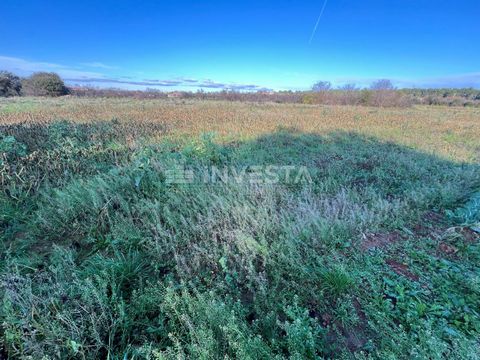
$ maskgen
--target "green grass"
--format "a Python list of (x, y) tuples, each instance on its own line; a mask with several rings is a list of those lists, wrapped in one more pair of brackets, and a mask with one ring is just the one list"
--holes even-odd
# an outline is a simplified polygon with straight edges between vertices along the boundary
[(18, 113), (26, 111), (33, 111), (39, 108), (40, 102), (33, 99), (27, 98), (29, 99), (16, 98), (13, 102), (10, 98), (7, 102), (5, 99), (0, 99), (0, 114), (11, 114)]
[[(480, 181), (478, 164), (458, 163), (372, 137), (340, 131), (319, 136), (285, 128), (247, 141), (218, 142), (211, 135), (152, 143), (141, 133), (134, 148), (127, 141), (128, 130), (114, 122), (83, 125), (62, 122), (31, 129), (15, 126), (16, 144), (5, 143), (1, 163), (2, 186), (0, 211), (1, 243), (1, 284), (0, 333), (3, 352), (12, 358), (145, 359), (193, 358), (288, 359), (350, 358), (407, 359), (477, 358), (480, 332), (480, 248), (478, 238), (463, 215), (466, 207), (473, 210)], [(167, 180), (168, 170), (179, 164), (198, 172), (206, 166), (294, 165), (307, 167), (313, 182), (293, 184), (205, 183), (198, 179), (192, 184), (170, 184)], [(468, 219), (477, 219), (476, 215), (468, 211)]]

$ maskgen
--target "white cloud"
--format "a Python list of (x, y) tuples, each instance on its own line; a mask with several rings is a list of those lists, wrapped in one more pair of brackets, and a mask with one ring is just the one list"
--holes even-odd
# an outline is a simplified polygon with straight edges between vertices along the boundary
[(61, 77), (66, 78), (74, 77), (75, 78), (89, 78), (91, 77), (102, 78), (106, 76), (100, 72), (84, 71), (80, 70), (64, 65), (54, 63), (30, 61), (25, 59), (13, 57), (3, 56), (0, 55), (0, 69), (10, 71), (22, 76), (27, 76), (34, 72), (42, 71), (58, 73)]
[[(56, 72), (69, 83), (87, 83), (108, 86), (155, 86), (164, 87), (181, 86), (185, 88), (229, 89), (253, 91), (265, 89), (255, 84), (236, 84), (219, 82), (208, 79), (203, 80), (180, 77), (173, 79), (161, 79), (137, 80), (133, 77), (127, 76), (115, 77), (113, 78), (99, 71), (90, 71), (75, 67), (56, 63), (32, 61), (20, 58), (0, 55), (0, 70), (5, 70), (13, 72), (21, 76), (27, 76), (34, 72), (43, 71)], [(451, 87), (455, 88), (468, 87), (480, 88), (480, 72), (425, 78), (390, 78), (396, 87), (411, 87), (432, 88)], [(361, 87), (368, 87), (371, 83), (379, 78), (355, 77), (332, 78), (333, 85), (342, 85), (348, 83), (355, 83)], [(82, 66), (107, 70), (116, 68), (99, 62), (82, 63)], [(309, 88), (308, 79), (314, 76), (305, 76), (305, 87), (285, 87), (284, 89), (300, 90)]]
[(85, 63), (81, 63), (80, 65), (87, 67), (104, 69), (109, 70), (114, 69), (116, 69), (120, 68), (116, 66), (107, 65), (101, 62), (89, 62)]
[(480, 88), (480, 72), (475, 72), (473, 73), (468, 73), (435, 77), (415, 78), (397, 78), (391, 77), (363, 78), (359, 77), (343, 78), (338, 78), (333, 81), (336, 85), (342, 85), (350, 83), (354, 83), (361, 87), (369, 87), (371, 83), (381, 78), (389, 78), (394, 84), (396, 86), (400, 88), (471, 88), (469, 87)]
[(470, 73), (453, 75), (433, 78), (420, 79), (417, 84), (417, 86), (428, 87), (433, 87), (437, 88), (442, 87), (450, 88), (448, 87), (463, 88), (470, 88), (468, 87), (480, 88), (480, 71), (475, 73)]

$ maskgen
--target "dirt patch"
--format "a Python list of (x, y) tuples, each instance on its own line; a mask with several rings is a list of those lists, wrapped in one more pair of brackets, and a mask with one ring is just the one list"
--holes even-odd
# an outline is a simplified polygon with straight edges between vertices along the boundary
[(353, 298), (353, 305), (359, 320), (358, 324), (352, 328), (348, 329), (342, 329), (342, 332), (345, 338), (345, 344), (350, 351), (354, 352), (364, 348), (369, 339), (373, 336), (368, 329), (368, 322), (366, 314), (363, 310), (361, 305), (357, 298)]
[(446, 222), (444, 216), (438, 213), (431, 211), (426, 211), (422, 216), (420, 222), (413, 226), (413, 231), (415, 235), (423, 237), (427, 236), (436, 238), (441, 236), (441, 234), (445, 231), (446, 227)]
[(371, 249), (378, 248), (382, 249), (386, 248), (390, 245), (398, 242), (403, 239), (402, 235), (399, 232), (395, 231), (388, 233), (378, 233), (364, 234), (362, 244), (361, 242), (360, 249), (363, 251), (367, 251)]
[(439, 241), (437, 249), (437, 254), (441, 256), (446, 256), (454, 258), (457, 258), (459, 247), (465, 246), (465, 245), (477, 243), (480, 239), (480, 234), (478, 234), (469, 228), (467, 227), (454, 227), (447, 229), (444, 233), (441, 241)]
[(407, 277), (411, 280), (415, 281), (419, 281), (419, 276), (415, 274), (412, 273), (409, 269), (407, 265), (398, 262), (392, 259), (387, 259), (386, 262), (389, 266), (396, 274)]
[(365, 325), (367, 324), (367, 317), (361, 306), (361, 305), (358, 299), (356, 298), (354, 298), (353, 303), (354, 306), (357, 314), (361, 322)]
[(422, 221), (427, 222), (431, 224), (437, 225), (440, 224), (445, 224), (445, 218), (443, 215), (433, 211), (428, 211), (422, 215)]
[(351, 328), (347, 328), (339, 327), (344, 337), (345, 346), (349, 349), (350, 352), (354, 352), (361, 349), (365, 346), (372, 334), (369, 334), (367, 317), (361, 306), (361, 304), (356, 297), (353, 301), (354, 307), (359, 320), (358, 324)]
[(359, 321), (355, 326), (347, 327), (342, 326), (340, 322), (336, 321), (329, 313), (319, 314), (315, 313), (316, 317), (320, 320), (323, 326), (330, 328), (326, 336), (327, 341), (331, 347), (331, 356), (339, 349), (346, 348), (352, 353), (364, 348), (368, 341), (373, 335), (368, 328), (368, 321), (366, 315), (361, 306), (361, 305), (357, 298), (353, 299), (353, 304), (358, 317)]
[(420, 224), (416, 224), (412, 229), (415, 236), (420, 237), (439, 238), (445, 230), (445, 227), (436, 227), (428, 225)]
[(464, 227), (459, 231), (466, 241), (467, 242), (472, 244), (478, 242), (480, 239), (480, 233), (475, 232), (475, 231), (470, 228), (466, 227)]
[(440, 242), (439, 247), (438, 245), (438, 250), (443, 253), (447, 255), (455, 255), (458, 251), (458, 250), (455, 246), (448, 244), (445, 242)]

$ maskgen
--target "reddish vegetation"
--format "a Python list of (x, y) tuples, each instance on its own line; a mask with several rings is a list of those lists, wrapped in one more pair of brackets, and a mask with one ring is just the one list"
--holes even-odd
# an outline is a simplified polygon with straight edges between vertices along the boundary
[(443, 224), (445, 221), (444, 216), (436, 212), (432, 211), (428, 211), (423, 215), (422, 220), (432, 224)]
[[(359, 320), (357, 325), (347, 328), (343, 326), (337, 321), (334, 322), (336, 331), (333, 328), (328, 332), (327, 337), (334, 341), (333, 342), (337, 344), (342, 344), (352, 352), (358, 351), (364, 347), (368, 340), (371, 337), (368, 330), (368, 323), (366, 315), (362, 308), (358, 299), (354, 298), (353, 303), (355, 309)], [(325, 313), (322, 317), (323, 322), (328, 325), (332, 320), (331, 316)]]
[(179, 91), (171, 91), (167, 92), (156, 89), (148, 89), (144, 91), (109, 88), (98, 88), (73, 86), (69, 90), (72, 95), (80, 97), (101, 97), (118, 98), (127, 97), (141, 99), (155, 99), (166, 98), (211, 100), (269, 102), (284, 103), (318, 104), (329, 105), (363, 105), (385, 107), (405, 107), (415, 104), (456, 106), (480, 106), (480, 95), (478, 90), (468, 89), (445, 89), (441, 91), (434, 89), (430, 90), (406, 89), (401, 90), (387, 89), (333, 89), (317, 91), (267, 91), (243, 92), (228, 90), (209, 92), (199, 91), (195, 92)]
[[(359, 298), (353, 298), (353, 305), (358, 318), (358, 322), (355, 326), (348, 328), (344, 326), (329, 313), (320, 313), (315, 310), (310, 310), (310, 316), (319, 319), (323, 327), (328, 328), (327, 338), (330, 344), (335, 347), (342, 346), (347, 348), (352, 352), (358, 351), (364, 347), (368, 340), (372, 335), (368, 328), (368, 319), (358, 299)], [(312, 304), (314, 308), (316, 306)]]
[(438, 249), (445, 254), (449, 255), (453, 255), (457, 253), (458, 251), (458, 250), (455, 246), (447, 244), (448, 243), (442, 242), (439, 245)]
[(386, 262), (390, 267), (396, 274), (404, 276), (410, 279), (410, 280), (417, 281), (419, 280), (419, 276), (410, 272), (408, 266), (404, 264), (402, 264), (392, 259), (387, 259)]
[(383, 233), (373, 233), (364, 235), (364, 239), (360, 246), (361, 250), (365, 251), (376, 248), (380, 248), (382, 249), (387, 247), (391, 244), (398, 242), (402, 239), (402, 235), (397, 231), (392, 232), (388, 233), (381, 234)]
[(474, 243), (480, 240), (480, 234), (476, 232), (469, 228), (464, 227), (464, 228), (461, 229), (460, 232), (464, 238), (468, 243)]
[(420, 222), (413, 226), (413, 230), (415, 235), (419, 236), (424, 237), (428, 236), (436, 238), (441, 236), (441, 235), (446, 229), (445, 219), (443, 215), (437, 213), (432, 211), (426, 211), (421, 218)]

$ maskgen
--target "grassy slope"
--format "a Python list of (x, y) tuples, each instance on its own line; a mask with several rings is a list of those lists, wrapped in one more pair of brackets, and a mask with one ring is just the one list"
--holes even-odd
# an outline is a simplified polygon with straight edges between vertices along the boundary
[[(299, 107), (293, 106), (195, 103), (182, 106), (163, 103), (157, 111), (151, 102), (128, 102), (131, 117), (144, 113), (164, 117), (168, 109), (175, 127), (159, 121), (142, 125), (120, 121), (76, 125), (67, 123), (3, 128), (27, 145), (29, 157), (22, 156), (22, 144), (10, 145), (3, 160), (0, 216), (1, 238), (2, 307), (0, 313), (2, 345), (11, 357), (116, 358), (224, 358), (310, 358), (325, 357), (424, 358), (476, 358), (480, 329), (479, 246), (477, 234), (445, 217), (445, 210), (459, 208), (479, 186), (479, 167), (475, 160), (476, 143), (464, 142), (460, 132), (468, 130), (477, 135), (480, 130), (475, 115), (456, 108), (459, 124), (455, 126), (438, 109), (410, 109), (412, 116), (427, 115), (423, 125), (407, 119), (394, 123), (401, 110)], [(196, 170), (205, 166), (304, 165), (309, 169), (313, 183), (264, 185), (228, 183), (181, 185), (166, 184), (166, 170), (179, 163)], [(242, 135), (232, 142), (203, 137), (144, 143), (138, 140), (149, 135), (164, 137), (166, 131), (195, 133), (220, 127), (231, 132), (235, 127)], [(111, 103), (95, 100), (80, 107), (97, 110), (106, 117), (113, 112)], [(27, 111), (20, 109), (15, 117), (42, 115), (46, 110), (30, 103)], [(204, 118), (195, 127), (187, 122), (187, 110)], [(275, 130), (276, 125), (290, 125), (293, 117), (297, 130)], [(67, 100), (51, 100), (75, 114)], [(361, 121), (354, 133), (341, 130)], [(271, 110), (278, 115), (288, 110), (278, 121), (270, 119)], [(245, 114), (246, 122), (234, 125), (239, 114)], [(12, 122), (13, 111), (9, 111), (5, 122)], [(389, 138), (411, 147), (384, 141)], [(454, 162), (454, 157), (471, 163)], [(438, 134), (435, 143), (430, 132)], [(301, 120), (304, 116), (316, 123)]]

